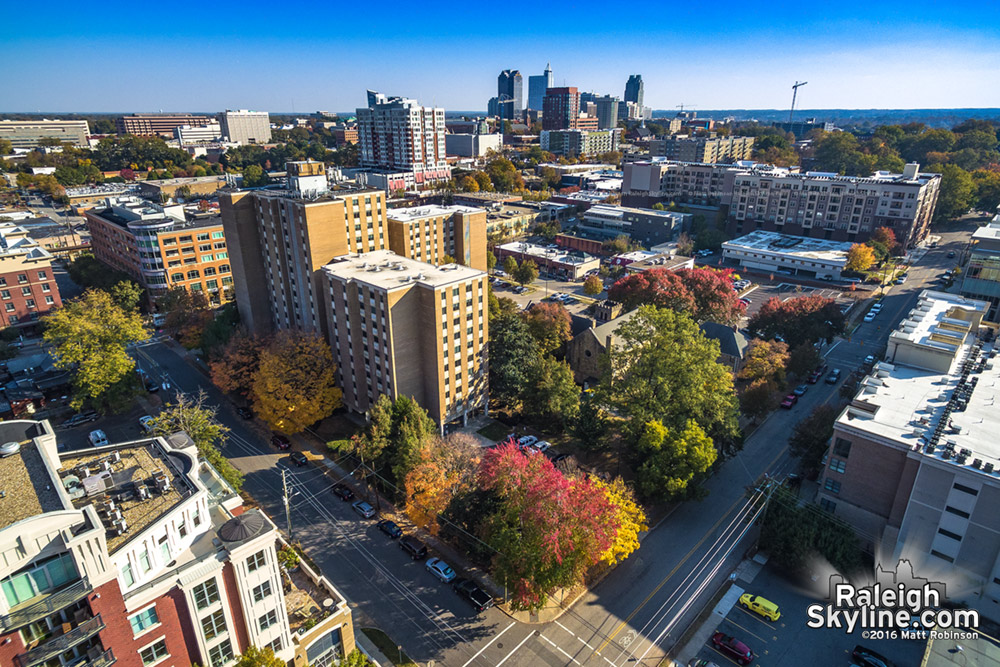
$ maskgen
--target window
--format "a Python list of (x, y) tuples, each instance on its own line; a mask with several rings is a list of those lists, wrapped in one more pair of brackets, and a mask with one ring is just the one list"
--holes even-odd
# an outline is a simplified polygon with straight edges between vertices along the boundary
[(131, 587), (135, 582), (133, 572), (130, 564), (126, 564), (121, 570), (121, 575), (126, 587)]
[(26, 274), (18, 274), (17, 278), (19, 283), (27, 283), (28, 279)]
[(834, 480), (828, 477), (825, 481), (824, 488), (834, 493), (839, 493), (841, 485), (840, 482)]
[(254, 603), (259, 602), (272, 595), (271, 581), (266, 581), (252, 590)]
[(13, 303), (8, 303), (4, 305), (7, 312), (13, 312), (15, 311), (15, 307)]
[(268, 628), (277, 623), (277, 615), (276, 610), (272, 610), (258, 618), (259, 629), (263, 631)]
[(947, 561), (945, 562), (954, 563), (954, 558), (935, 550), (931, 550), (930, 554)]
[(201, 620), (201, 626), (206, 641), (209, 641), (226, 631), (224, 612), (220, 609)]
[(128, 618), (135, 636), (150, 628), (159, 623), (158, 617), (154, 605)]
[(206, 255), (202, 255), (200, 259), (201, 263), (205, 263), (213, 261), (213, 256), (210, 254)]
[(173, 273), (171, 276), (171, 280), (175, 282), (181, 281), (184, 280), (184, 274), (182, 273)]
[(151, 562), (149, 557), (148, 550), (143, 550), (138, 557), (138, 561), (141, 567), (143, 572), (148, 572), (151, 568)]
[(196, 279), (200, 277), (199, 271), (197, 270), (191, 270), (187, 272), (187, 278), (190, 279)]
[(234, 658), (230, 641), (227, 639), (216, 646), (209, 651), (209, 657), (210, 667), (221, 667)]
[(45, 296), (45, 303), (50, 305), (55, 303), (54, 302), (54, 298), (51, 296), (46, 295), (48, 296)]
[(1, 291), (0, 292), (0, 297), (1, 295), (3, 299), (9, 299), (11, 298), (9, 290), (3, 290)]
[(215, 255), (215, 259), (218, 260), (228, 259), (228, 253), (226, 252), (222, 252)]
[(958, 509), (950, 506), (946, 506), (945, 511), (961, 517), (967, 519), (969, 519), (971, 515), (967, 512)]
[(851, 442), (842, 438), (835, 438), (834, 449), (834, 453), (835, 455), (846, 459), (849, 455), (851, 447)]
[(265, 646), (268, 648), (270, 648), (276, 653), (282, 650), (283, 647), (281, 635), (277, 638)]
[(153, 665), (169, 655), (165, 643), (165, 638), (161, 638), (153, 644), (145, 648), (140, 651), (140, 657), (144, 666)]
[(210, 239), (210, 237), (208, 233), (201, 233), (196, 236), (198, 241), (206, 241)]
[(262, 550), (249, 558), (247, 562), (247, 566), (248, 572), (253, 572), (266, 564), (266, 560), (265, 551)]
[(67, 553), (38, 563), (31, 567), (3, 580), (0, 584), (9, 606), (13, 607), (46, 592), (59, 588), (77, 579), (78, 574), (71, 555)]
[(42, 292), (50, 292), (51, 288), (49, 284), (44, 282), (41, 286), (42, 290)]
[(840, 473), (844, 473), (846, 469), (846, 463), (843, 459), (833, 458), (830, 464), (830, 470)]
[(215, 231), (217, 232), (212, 232), (211, 237), (214, 239), (220, 239), (224, 238), (224, 232), (220, 231)]
[(836, 507), (836, 503), (826, 498), (821, 498), (819, 504), (822, 509), (828, 512), (833, 513)]
[(196, 608), (200, 610), (204, 609), (219, 600), (219, 593), (215, 579), (211, 579), (194, 588), (193, 592)]
[(199, 526), (201, 522), (201, 518), (199, 509), (195, 508), (193, 515), (193, 522), (195, 527)]
[(29, 296), (32, 294), (31, 289), (30, 287), (23, 287), (22, 290), (22, 296)]
[(938, 533), (946, 537), (953, 539), (957, 541), (962, 541), (962, 536), (956, 533), (947, 530), (939, 527)]
[(975, 489), (958, 483), (954, 483), (953, 488), (958, 491), (975, 496), (978, 495), (978, 491)]

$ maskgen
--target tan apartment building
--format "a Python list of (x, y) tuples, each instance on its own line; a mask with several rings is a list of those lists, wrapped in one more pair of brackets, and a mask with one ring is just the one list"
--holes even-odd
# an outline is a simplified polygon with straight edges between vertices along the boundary
[(460, 264), (483, 271), (487, 271), (486, 258), (487, 212), (482, 209), (466, 206), (450, 206), (430, 205), (410, 208), (389, 210), (387, 216), (390, 248), (399, 255), (434, 264), (440, 264), (446, 255), (452, 257)]
[(650, 157), (663, 157), (672, 160), (710, 164), (727, 163), (750, 159), (755, 139), (751, 137), (717, 137), (714, 133), (710, 136), (695, 136), (679, 135), (651, 140), (649, 145)]
[(1000, 503), (1000, 447), (995, 436), (1000, 430), (1000, 370), (996, 333), (981, 324), (989, 304), (952, 294), (923, 290), (917, 304), (890, 335), (886, 355), (862, 381), (855, 397), (838, 417), (820, 480), (818, 504), (855, 527), (863, 544), (883, 559), (882, 566), (893, 566), (901, 558), (909, 559), (920, 576), (948, 583), (949, 597), (993, 615), (1000, 609), (1000, 520), (995, 509)]
[(322, 163), (300, 162), (287, 164), (292, 189), (287, 190), (271, 189), (224, 192), (220, 195), (221, 212), (227, 236), (238, 250), (234, 263), (237, 277), (236, 298), (244, 324), (255, 333), (291, 328), (325, 334), (326, 316), (319, 270), (336, 257), (385, 249), (388, 245), (384, 191), (372, 188), (328, 190)]
[(188, 221), (181, 205), (161, 206), (137, 197), (107, 198), (104, 206), (85, 211), (93, 254), (102, 262), (129, 275), (145, 288), (153, 301), (171, 288), (182, 287), (192, 292), (203, 293), (211, 305), (220, 305), (232, 298), (233, 278), (222, 218), (215, 216)]
[(212, 195), (226, 185), (226, 178), (222, 176), (204, 176), (202, 177), (191, 177), (141, 181), (138, 185), (140, 194), (154, 201), (164, 201), (175, 198), (179, 189), (185, 188), (193, 195)]
[(469, 417), (488, 408), (488, 276), (482, 271), (452, 263), (439, 267), (400, 256), (386, 249), (338, 258), (323, 268), (324, 296), (332, 306), (327, 310), (329, 338), (334, 353), (344, 404), (355, 412), (366, 413), (380, 395), (413, 397), (443, 429), (448, 422)]

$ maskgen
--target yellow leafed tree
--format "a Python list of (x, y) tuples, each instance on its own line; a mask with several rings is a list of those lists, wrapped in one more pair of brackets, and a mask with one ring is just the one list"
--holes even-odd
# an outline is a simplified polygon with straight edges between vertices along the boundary
[(284, 331), (277, 334), (260, 354), (258, 368), (254, 376), (252, 395), (255, 412), (275, 431), (286, 434), (297, 433), (328, 415), (341, 404), (342, 391), (335, 386), (335, 366), (329, 345), (319, 336), (302, 332)]
[(445, 510), (453, 498), (471, 487), (480, 458), (480, 448), (472, 437), (466, 434), (456, 433), (444, 439), (435, 439), (424, 442), (417, 452), (417, 462), (405, 478), (407, 516), (417, 525), (424, 527), (433, 535), (439, 532), (438, 515)]
[(594, 478), (593, 483), (603, 491), (608, 501), (614, 506), (616, 514), (617, 533), (614, 540), (609, 548), (601, 557), (601, 561), (610, 565), (614, 565), (624, 560), (640, 546), (638, 536), (640, 532), (648, 530), (645, 513), (636, 501), (634, 493), (624, 482), (622, 478), (618, 477), (610, 483)]

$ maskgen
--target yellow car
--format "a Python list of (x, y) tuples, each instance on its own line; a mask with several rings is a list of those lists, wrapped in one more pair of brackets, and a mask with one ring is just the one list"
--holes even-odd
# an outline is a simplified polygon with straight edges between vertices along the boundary
[(756, 613), (763, 617), (772, 621), (777, 621), (780, 617), (780, 611), (778, 606), (774, 603), (764, 598), (748, 593), (744, 593), (739, 600), (739, 604), (745, 609)]

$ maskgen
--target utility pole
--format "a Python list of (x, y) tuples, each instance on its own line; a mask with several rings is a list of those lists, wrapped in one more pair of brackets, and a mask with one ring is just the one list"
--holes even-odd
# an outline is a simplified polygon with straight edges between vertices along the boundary
[(797, 89), (801, 86), (807, 85), (805, 84), (809, 83), (805, 81), (801, 82), (796, 81), (796, 83), (792, 85), (793, 91), (793, 96), (790, 110), (789, 119), (789, 124), (791, 124), (793, 116), (796, 101), (797, 93)]
[(290, 517), (290, 500), (287, 485), (286, 470), (282, 469), (283, 500), (284, 504), (286, 519), (286, 527), (290, 541), (292, 538), (292, 527)]

